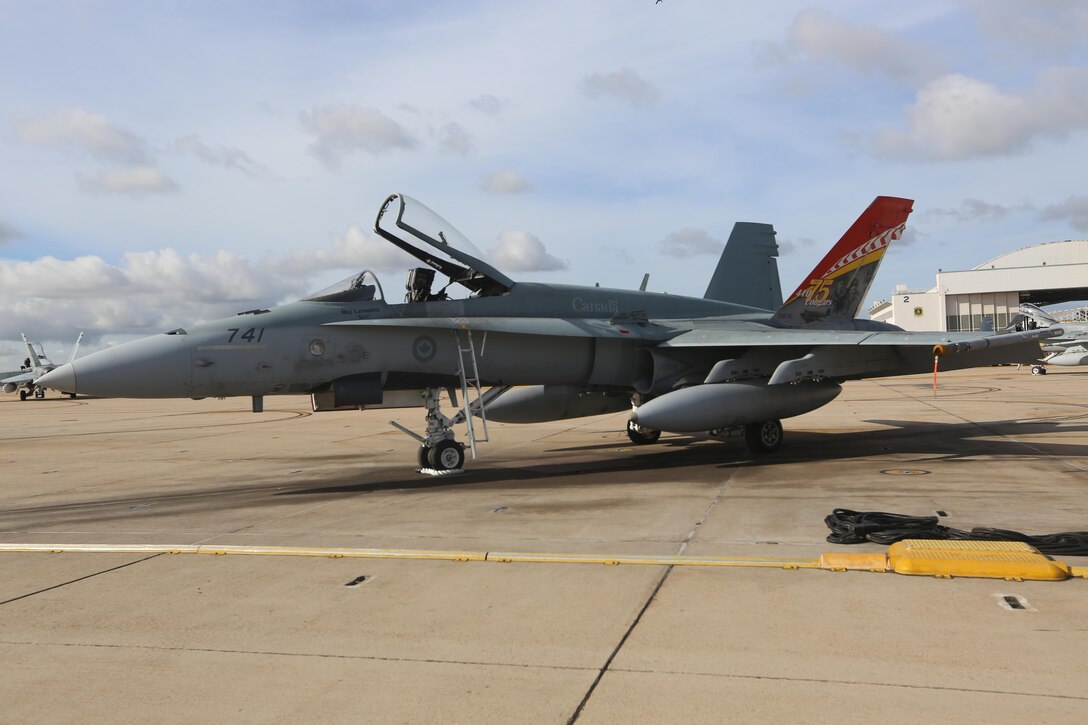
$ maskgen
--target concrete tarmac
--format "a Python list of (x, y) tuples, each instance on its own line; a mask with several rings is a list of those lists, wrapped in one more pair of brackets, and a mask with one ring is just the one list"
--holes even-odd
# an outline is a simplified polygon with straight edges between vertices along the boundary
[[(0, 720), (7, 722), (619, 722), (922, 721), (1079, 723), (1088, 720), (1088, 581), (1032, 582), (806, 570), (140, 553), (0, 553)], [(463, 476), (432, 478), (414, 472), (416, 443), (387, 424), (390, 417), (419, 430), (422, 409), (311, 414), (306, 397), (267, 398), (263, 414), (251, 414), (248, 399), (180, 401), (0, 398), (0, 543), (228, 545), (757, 557), (814, 557), (825, 551), (883, 551), (882, 546), (835, 547), (822, 520), (835, 507), (926, 515), (941, 511), (950, 527), (994, 526), (1041, 534), (1088, 528), (1088, 370), (1053, 370), (1045, 377), (1005, 367), (942, 374), (936, 400), (927, 376), (848, 383), (842, 397), (820, 411), (785, 421), (786, 445), (773, 457), (751, 458), (740, 441), (714, 442), (667, 434), (655, 446), (634, 446), (623, 432), (625, 414), (524, 426), (491, 424), (492, 439)], [(1001, 606), (1006, 594), (1024, 597), (1025, 610)]]

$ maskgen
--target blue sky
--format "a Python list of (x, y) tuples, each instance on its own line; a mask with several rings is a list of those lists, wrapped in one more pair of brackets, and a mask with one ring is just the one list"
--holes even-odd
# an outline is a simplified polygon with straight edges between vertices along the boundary
[(1088, 236), (1088, 197), (1081, 178), (1088, 142), (1088, 5), (1050, 0), (921, 1), (909, 4), (780, 2), (757, 4), (715, 0), (499, 2), (0, 2), (0, 335), (0, 370), (18, 366), (20, 331), (42, 340), (57, 358), (83, 328), (90, 348), (300, 296), (363, 267), (377, 268), (391, 297), (399, 294), (406, 265), (370, 233), (375, 211), (390, 192), (407, 192), (441, 213), (516, 278), (634, 288), (648, 270), (653, 290), (700, 295), (734, 220), (771, 222), (779, 232), (783, 286), (791, 289), (878, 193), (916, 199), (908, 237), (887, 256), (871, 295), (887, 296), (897, 284), (930, 287), (937, 269), (969, 268), (1001, 253), (1039, 242)]

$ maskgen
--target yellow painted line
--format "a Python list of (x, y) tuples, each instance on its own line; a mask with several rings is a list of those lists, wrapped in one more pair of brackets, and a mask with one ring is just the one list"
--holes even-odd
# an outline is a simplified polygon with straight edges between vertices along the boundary
[(217, 545), (79, 544), (0, 543), (0, 552), (91, 553), (158, 553), (181, 554), (294, 556), (333, 558), (412, 559), (467, 561), (483, 561), (501, 563), (553, 563), (654, 565), (741, 567), (755, 567), (789, 569), (819, 569), (819, 559), (784, 559), (717, 557), (692, 557), (661, 555), (629, 555), (456, 551), (399, 549), (296, 547)]
[(506, 563), (590, 563), (610, 565), (658, 565), (687, 566), (751, 567), (793, 569), (820, 569), (819, 559), (785, 559), (718, 557), (696, 557), (661, 555), (610, 555), (588, 554), (488, 552), (486, 561)]
[(485, 561), (487, 552), (396, 549), (381, 549), (256, 546), (206, 545), (84, 544), (0, 544), (0, 552), (94, 553), (158, 553), (181, 554), (290, 556), (336, 558), (364, 558), (419, 559), (465, 561)]
[(824, 553), (818, 559), (798, 558), (697, 557), (669, 555), (542, 553), (363, 548), (294, 547), (241, 545), (77, 544), (0, 543), (0, 553), (138, 553), (271, 556), (416, 560), (475, 561), (482, 562), (725, 567), (885, 572), (943, 577), (977, 577), (1015, 579), (1057, 580), (1073, 577), (1088, 578), (1088, 567), (1072, 567), (1050, 559), (1024, 544), (956, 542), (903, 541), (893, 545), (886, 553)]

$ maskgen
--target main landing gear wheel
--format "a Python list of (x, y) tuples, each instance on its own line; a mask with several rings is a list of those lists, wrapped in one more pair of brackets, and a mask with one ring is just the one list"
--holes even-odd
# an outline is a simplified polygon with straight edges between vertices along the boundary
[(1047, 371), (1043, 365), (1033, 365), (1031, 369), (1032, 375), (1045, 375)]
[(27, 399), (28, 395), (28, 391), (25, 389), (21, 389), (19, 392), (19, 396), (21, 401), (25, 401)]
[(44, 399), (45, 395), (45, 389), (40, 387), (35, 387), (34, 392), (34, 397), (37, 399)]
[(455, 470), (463, 468), (465, 458), (463, 446), (456, 441), (447, 439), (440, 442), (427, 451), (428, 467), (439, 471)]
[(759, 423), (748, 424), (744, 427), (747, 446), (753, 453), (762, 454), (772, 453), (779, 449), (783, 441), (784, 435), (782, 426), (779, 420), (772, 420)]
[(655, 443), (660, 437), (660, 431), (640, 426), (632, 420), (627, 420), (627, 434), (632, 442), (639, 445), (643, 445)]

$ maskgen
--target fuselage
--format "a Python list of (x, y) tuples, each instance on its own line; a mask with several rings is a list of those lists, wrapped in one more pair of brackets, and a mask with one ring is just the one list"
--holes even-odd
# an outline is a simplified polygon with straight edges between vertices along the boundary
[[(253, 311), (218, 320), (195, 324), (88, 355), (63, 367), (51, 380), (61, 379), (75, 392), (91, 395), (146, 398), (251, 396), (311, 393), (342, 377), (381, 373), (385, 389), (424, 387), (419, 379), (458, 375), (460, 348), (465, 344), (466, 332), (433, 327), (429, 321), (488, 318), (550, 319), (601, 324), (631, 316), (631, 323), (616, 322), (616, 338), (603, 341), (587, 336), (490, 331), (473, 339), (481, 379), (490, 384), (586, 384), (628, 387), (640, 376), (641, 356), (630, 353), (649, 344), (641, 333), (641, 321), (727, 318), (745, 326), (767, 326), (771, 312), (730, 303), (674, 295), (605, 288), (517, 283), (506, 294), (486, 297), (389, 304), (380, 298), (356, 302), (302, 300), (268, 310)], [(382, 325), (352, 326), (335, 324), (351, 321), (385, 321)]]

